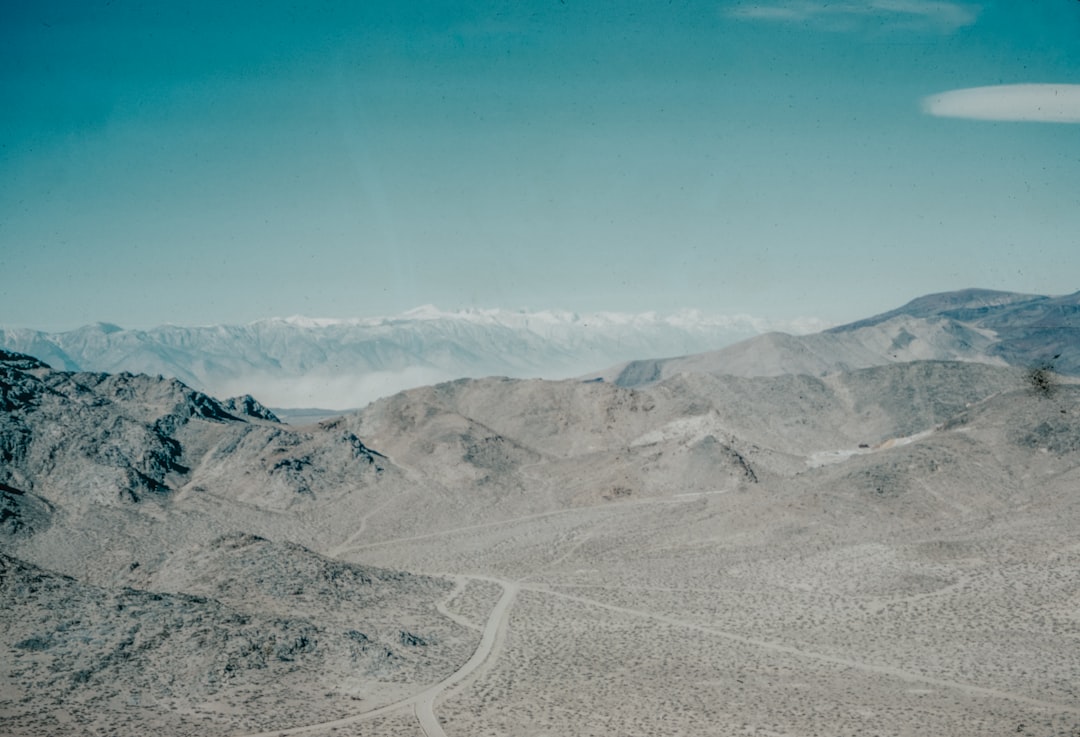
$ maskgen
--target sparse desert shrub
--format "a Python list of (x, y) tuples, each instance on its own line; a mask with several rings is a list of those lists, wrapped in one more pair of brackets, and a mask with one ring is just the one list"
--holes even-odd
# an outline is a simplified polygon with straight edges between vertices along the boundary
[(1061, 354), (1057, 354), (1052, 359), (1030, 369), (1026, 376), (1028, 384), (1037, 395), (1045, 397), (1051, 396), (1057, 388), (1057, 376), (1054, 370), (1053, 363)]

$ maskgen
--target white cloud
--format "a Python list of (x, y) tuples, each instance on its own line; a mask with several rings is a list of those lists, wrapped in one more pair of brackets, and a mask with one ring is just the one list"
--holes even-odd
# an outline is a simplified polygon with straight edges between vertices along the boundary
[(905, 27), (914, 30), (937, 30), (949, 32), (974, 24), (979, 14), (979, 8), (973, 5), (937, 0), (873, 0), (841, 2), (830, 2), (822, 0), (777, 0), (773, 2), (741, 4), (729, 11), (729, 15), (743, 19), (797, 23), (812, 23), (830, 30), (857, 30), (868, 20)]
[(1019, 84), (1015, 85), (988, 86), (953, 90), (924, 98), (922, 102), (923, 111), (928, 114), (941, 117), (967, 118), (975, 120), (1080, 123), (1080, 84)]

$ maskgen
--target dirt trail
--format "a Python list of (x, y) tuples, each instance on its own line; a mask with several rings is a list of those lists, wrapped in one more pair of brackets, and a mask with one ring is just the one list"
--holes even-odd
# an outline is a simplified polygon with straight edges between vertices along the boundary
[(447, 737), (433, 712), (435, 700), (445, 692), (470, 675), (481, 666), (493, 651), (496, 643), (507, 626), (511, 606), (520, 588), (517, 583), (491, 579), (503, 586), (503, 594), (492, 610), (478, 646), (472, 657), (456, 672), (435, 686), (421, 693), (414, 700), (414, 711), (420, 723), (421, 728), (428, 737)]
[(462, 576), (450, 576), (455, 581), (455, 585), (451, 592), (442, 600), (436, 603), (436, 608), (439, 613), (464, 627), (482, 632), (484, 628), (467, 618), (450, 611), (446, 606), (452, 601), (465, 589), (467, 582)]
[[(428, 737), (447, 737), (433, 712), (434, 702), (447, 690), (471, 675), (489, 657), (508, 622), (510, 608), (520, 588), (518, 583), (484, 577), (465, 577), (495, 582), (503, 587), (503, 593), (491, 612), (484, 628), (480, 642), (473, 654), (459, 669), (438, 683), (417, 694), (369, 711), (343, 718), (293, 727), (245, 734), (241, 737), (273, 737), (302, 734), (345, 726), (391, 714), (405, 708), (412, 707), (420, 723), (421, 728)], [(457, 589), (451, 592), (456, 595)]]
[(350, 547), (355, 545), (358, 540), (366, 534), (369, 521), (371, 517), (381, 511), (395, 501), (395, 496), (388, 499), (371, 509), (360, 517), (358, 526), (349, 537), (336, 546), (328, 550), (325, 554), (330, 557), (340, 557), (341, 553), (350, 549)]
[(922, 675), (891, 666), (866, 663), (838, 656), (806, 650), (791, 645), (740, 635), (716, 628), (682, 620), (670, 616), (608, 604), (587, 598), (554, 591), (545, 586), (537, 585), (522, 586), (526, 590), (549, 595), (637, 617), (650, 619), (675, 626), (699, 631), (743, 644), (750, 645), (776, 652), (894, 677), (907, 681), (958, 690), (969, 695), (997, 699), (1004, 699), (1054, 711), (1080, 714), (1080, 706), (1069, 705), (1045, 701), (996, 689)]

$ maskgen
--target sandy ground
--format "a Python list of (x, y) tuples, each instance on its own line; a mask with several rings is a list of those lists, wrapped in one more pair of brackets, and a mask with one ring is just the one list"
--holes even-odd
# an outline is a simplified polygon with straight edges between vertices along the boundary
[[(1048, 519), (1044, 528), (1010, 533), (1008, 524), (955, 529), (931, 540), (869, 530), (840, 545), (836, 529), (781, 530), (752, 544), (737, 543), (745, 506), (738, 494), (669, 503), (661, 502), (547, 518), (541, 531), (532, 520), (508, 523), (504, 529), (468, 530), (478, 549), (499, 550), (508, 537), (539, 553), (510, 561), (498, 553), (441, 561), (459, 572), (493, 571), (503, 585), (520, 587), (499, 645), (464, 683), (435, 699), (443, 732), (427, 728), (422, 734), (496, 735), (729, 734), (819, 735), (1016, 734), (1073, 735), (1080, 727), (1080, 627), (1068, 605), (1076, 603), (1080, 552), (1075, 546), (1050, 549), (1041, 541), (1065, 530)], [(455, 535), (366, 550), (382, 563), (435, 563)]]
[[(61, 508), (50, 527), (12, 547), (75, 578), (22, 570), (4, 593), (22, 614), (3, 621), (10, 644), (0, 667), (5, 734), (377, 735), (426, 737), (646, 735), (916, 735), (1080, 737), (1080, 389), (1071, 386), (1048, 398), (1008, 389), (1013, 373), (899, 367), (825, 382), (806, 377), (755, 383), (685, 380), (644, 393), (571, 383), (468, 381), (419, 391), (300, 435), (260, 424), (228, 441), (191, 436), (206, 448), (186, 487), (162, 506)], [(917, 370), (938, 372), (939, 396), (899, 379)], [(197, 681), (231, 668), (238, 657), (244, 668), (230, 684)], [(92, 673), (73, 679), (89, 650), (105, 653)], [(969, 381), (975, 374), (1001, 383), (988, 388)], [(266, 540), (221, 533), (239, 527)], [(381, 453), (369, 459), (355, 437)], [(139, 628), (128, 623), (128, 610), (140, 612)]]

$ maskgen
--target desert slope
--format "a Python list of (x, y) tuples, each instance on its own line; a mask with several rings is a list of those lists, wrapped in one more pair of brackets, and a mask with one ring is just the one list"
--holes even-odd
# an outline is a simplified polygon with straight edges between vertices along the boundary
[(629, 734), (981, 735), (1026, 732), (1068, 737), (1080, 722), (1076, 529), (1080, 515), (1080, 383), (1051, 372), (968, 362), (913, 361), (817, 376), (743, 377), (685, 372), (635, 389), (602, 382), (491, 379), (461, 380), (402, 392), (348, 415), (301, 428), (276, 423), (245, 402), (221, 403), (169, 379), (55, 371), (26, 356), (2, 357), (1, 563), (0, 715), (13, 734), (98, 733), (382, 735)]
[(793, 373), (817, 376), (886, 364), (926, 360), (962, 361), (1033, 368), (1048, 366), (1061, 373), (1080, 375), (1080, 293), (1058, 297), (1051, 297), (972, 289), (921, 297), (893, 311), (802, 337), (777, 332), (758, 336), (715, 351), (673, 358), (637, 360), (589, 375), (626, 386), (640, 386), (681, 373), (708, 373), (744, 376), (774, 376)]
[(453, 673), (478, 643), (476, 631), (436, 608), (457, 590), (449, 580), (336, 562), (296, 543), (274, 542), (244, 530), (259, 530), (290, 540), (318, 536), (280, 510), (324, 501), (323, 494), (352, 492), (350, 502), (363, 505), (364, 490), (394, 472), (379, 465), (379, 456), (350, 435), (296, 433), (268, 418), (253, 401), (220, 402), (171, 380), (129, 374), (109, 375), (54, 371), (34, 358), (0, 355), (0, 443), (5, 461), (0, 469), (3, 622), (0, 708), (8, 734), (112, 732), (134, 723), (133, 731), (161, 728), (172, 734), (226, 733), (283, 726), (391, 703), (418, 684), (435, 683)]

